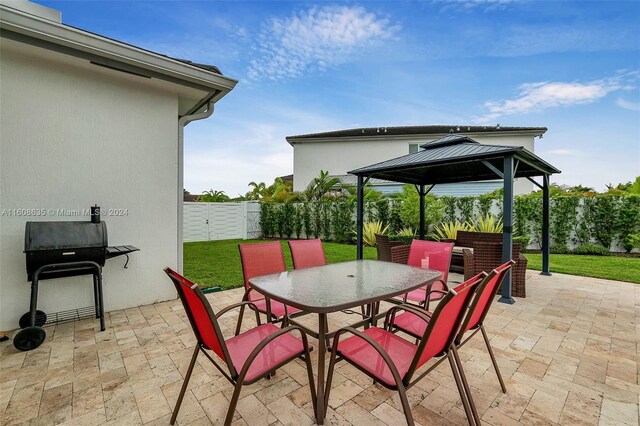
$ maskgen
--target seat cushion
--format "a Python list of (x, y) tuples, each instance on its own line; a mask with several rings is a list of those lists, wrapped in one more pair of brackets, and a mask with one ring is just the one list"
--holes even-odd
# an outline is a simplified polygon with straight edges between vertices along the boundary
[[(424, 302), (426, 294), (427, 289), (426, 287), (422, 287), (411, 291), (407, 294), (407, 300), (415, 302)], [(444, 287), (440, 281), (433, 283), (431, 290), (444, 290)], [(444, 295), (440, 293), (431, 293), (430, 297), (430, 301), (440, 300)]]
[[(283, 303), (273, 300), (270, 301), (271, 309), (271, 313), (278, 318), (284, 316), (285, 312), (285, 306)], [(265, 313), (267, 312), (266, 303), (266, 299), (262, 298), (264, 299), (251, 300), (252, 303), (255, 304), (259, 311)], [(287, 310), (288, 314), (292, 314), (300, 311), (300, 309), (291, 306), (287, 306)]]
[[(258, 355), (254, 360), (249, 369), (244, 381), (250, 382), (264, 375), (273, 369), (281, 363), (300, 355), (304, 352), (303, 343), (291, 333), (287, 333), (278, 337), (267, 345)], [(273, 333), (278, 332), (280, 328), (270, 323), (266, 323), (227, 340), (226, 341), (227, 348), (233, 364), (239, 374), (249, 356), (256, 346)]]
[(467, 249), (471, 251), (471, 253), (473, 253), (473, 249), (472, 247), (458, 246), (454, 246), (452, 252), (455, 254), (461, 254), (463, 253), (463, 249)]
[(411, 312), (404, 312), (404, 313), (397, 315), (394, 320), (393, 325), (397, 328), (413, 336), (422, 338), (428, 324), (425, 320)]
[[(371, 345), (361, 338), (352, 334), (352, 336), (340, 341), (337, 348), (341, 355), (350, 362), (358, 366), (372, 376), (390, 386), (395, 386), (396, 383), (389, 368), (382, 357)], [(411, 363), (417, 350), (417, 346), (399, 336), (378, 327), (371, 327), (362, 332), (377, 342), (387, 353), (396, 367), (399, 373), (402, 379), (409, 369)]]

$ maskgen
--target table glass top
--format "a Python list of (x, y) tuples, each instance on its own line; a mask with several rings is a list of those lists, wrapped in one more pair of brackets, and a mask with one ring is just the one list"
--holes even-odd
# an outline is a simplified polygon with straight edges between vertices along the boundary
[(442, 277), (441, 272), (388, 262), (369, 260), (361, 260), (333, 264), (324, 266), (288, 271), (280, 273), (254, 277), (249, 280), (251, 287), (274, 299), (307, 311), (329, 312), (385, 299), (428, 284)]

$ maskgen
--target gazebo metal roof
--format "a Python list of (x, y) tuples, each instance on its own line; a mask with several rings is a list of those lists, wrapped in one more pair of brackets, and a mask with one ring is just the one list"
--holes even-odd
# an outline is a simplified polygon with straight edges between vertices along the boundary
[(517, 161), (514, 178), (529, 177), (560, 173), (559, 170), (523, 147), (519, 146), (510, 146), (481, 144), (471, 138), (461, 135), (448, 135), (422, 145), (423, 150), (350, 171), (353, 175), (413, 184), (434, 184), (490, 180), (494, 180), (501, 175), (495, 171), (502, 171), (504, 157), (511, 156)]

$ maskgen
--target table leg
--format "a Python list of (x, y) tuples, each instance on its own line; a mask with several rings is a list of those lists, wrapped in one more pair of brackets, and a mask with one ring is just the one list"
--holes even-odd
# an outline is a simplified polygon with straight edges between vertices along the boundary
[(326, 414), (325, 410), (326, 408), (324, 403), (325, 401), (325, 365), (326, 345), (327, 323), (327, 315), (320, 313), (318, 319), (319, 324), (318, 347), (317, 392), (316, 395), (316, 420), (318, 425), (322, 425)]

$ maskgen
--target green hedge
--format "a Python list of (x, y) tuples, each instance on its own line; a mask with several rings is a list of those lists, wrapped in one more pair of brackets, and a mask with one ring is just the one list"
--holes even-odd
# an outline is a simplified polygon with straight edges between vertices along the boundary
[[(609, 250), (618, 243), (627, 251), (631, 251), (636, 243), (634, 235), (640, 234), (640, 195), (612, 195), (602, 194), (593, 196), (565, 195), (552, 195), (550, 202), (550, 230), (551, 244), (556, 252), (570, 252), (569, 247), (590, 244), (597, 244)], [(352, 242), (354, 238), (356, 202), (354, 198), (328, 198), (319, 202), (261, 203), (260, 223), (263, 236), (267, 238), (319, 238), (341, 242)], [(476, 197), (427, 197), (427, 224), (431, 227), (442, 222), (455, 221), (473, 221), (480, 215), (492, 213), (502, 217), (502, 200), (489, 194)], [(417, 229), (418, 197), (407, 190), (398, 198), (387, 197), (365, 203), (364, 222), (379, 221), (389, 226), (389, 233), (394, 234), (406, 227)], [(529, 243), (540, 248), (542, 231), (542, 194), (538, 193), (516, 196), (514, 202), (514, 235), (525, 242), (528, 236)]]

